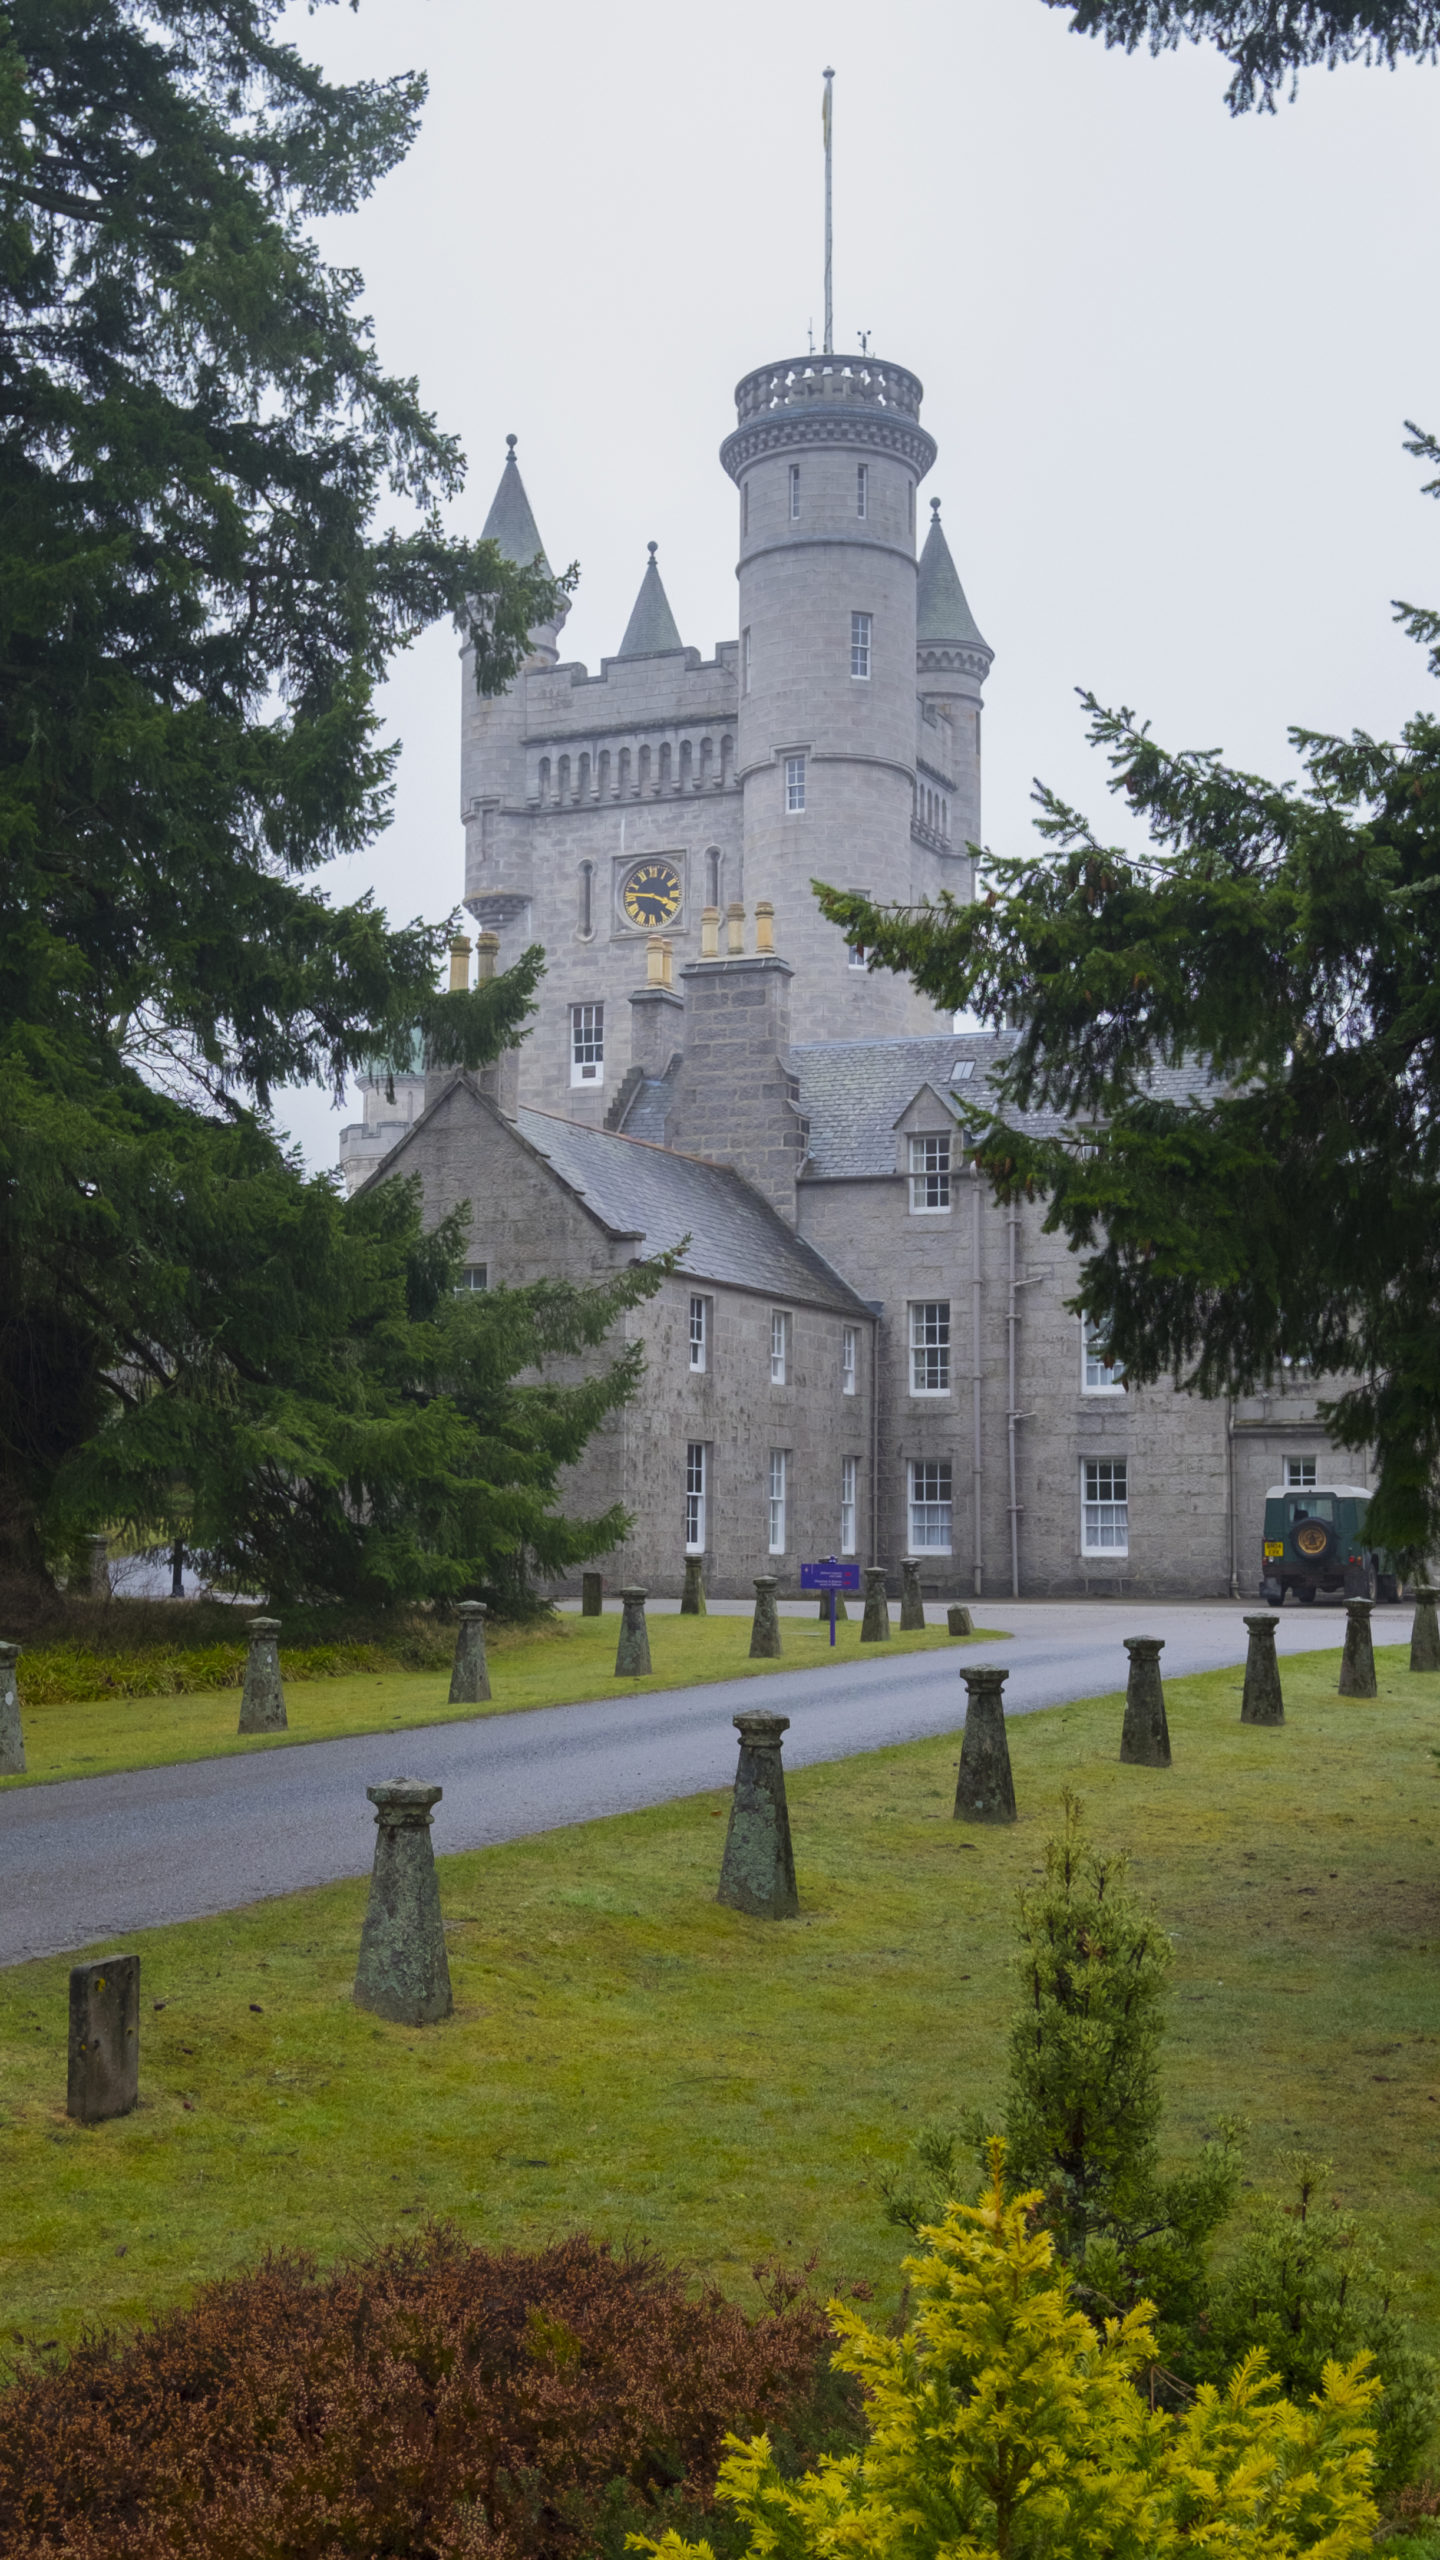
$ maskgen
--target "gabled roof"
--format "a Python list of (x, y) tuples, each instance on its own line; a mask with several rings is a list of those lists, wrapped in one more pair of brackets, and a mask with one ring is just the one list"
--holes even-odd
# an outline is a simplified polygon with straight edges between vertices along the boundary
[(939, 499), (931, 499), (932, 520), (919, 563), (917, 593), (917, 642), (919, 646), (963, 646), (989, 652), (972, 614), (940, 522)]
[(495, 541), (506, 558), (519, 567), (530, 567), (538, 558), (547, 575), (552, 574), (517, 463), (515, 454), (516, 436), (507, 436), (508, 455), (480, 538)]
[(853, 1316), (873, 1312), (814, 1247), (798, 1235), (742, 1176), (733, 1169), (523, 1107), (514, 1123), (524, 1141), (549, 1162), (556, 1175), (614, 1235), (639, 1240), (646, 1255), (668, 1250), (689, 1236), (681, 1268), (696, 1277)]
[(680, 652), (683, 646), (659, 573), (656, 560), (657, 544), (653, 541), (648, 544), (649, 560), (618, 654), (621, 659)]
[[(799, 1108), (809, 1123), (806, 1174), (830, 1180), (895, 1174), (895, 1126), (925, 1084), (940, 1098), (951, 1093), (956, 1063), (970, 1070), (953, 1089), (956, 1097), (984, 1104), (988, 1074), (1013, 1046), (1012, 1036), (968, 1033), (920, 1038), (794, 1045), (787, 1061), (799, 1084)], [(1179, 1068), (1156, 1067), (1148, 1088), (1159, 1098), (1178, 1102), (1202, 1097), (1214, 1083), (1202, 1066), (1188, 1063)], [(1050, 1110), (1017, 1115), (1016, 1125), (1036, 1136), (1057, 1136), (1067, 1124), (1066, 1116)]]

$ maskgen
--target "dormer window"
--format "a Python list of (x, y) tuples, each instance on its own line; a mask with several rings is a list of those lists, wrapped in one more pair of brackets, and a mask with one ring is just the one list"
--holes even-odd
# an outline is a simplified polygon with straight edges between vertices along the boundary
[(953, 1062), (950, 1074), (950, 1084), (954, 1086), (971, 1079), (974, 1071), (974, 1060), (970, 1058), (958, 1058)]
[(913, 1135), (909, 1141), (910, 1202), (912, 1211), (919, 1213), (936, 1213), (948, 1211), (951, 1205), (951, 1141), (948, 1133)]

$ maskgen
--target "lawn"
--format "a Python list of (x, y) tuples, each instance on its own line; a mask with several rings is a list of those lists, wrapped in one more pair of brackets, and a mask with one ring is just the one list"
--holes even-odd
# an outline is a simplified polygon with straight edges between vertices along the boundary
[(1263, 2181), (1287, 2145), (1322, 2150), (1340, 2191), (1399, 2227), (1429, 2342), (1440, 2347), (1440, 1843), (1439, 1676), (1412, 1677), (1399, 1650), (1382, 1653), (1378, 1702), (1339, 1701), (1334, 1652), (1283, 1664), (1289, 1721), (1277, 1730), (1240, 1727), (1238, 1670), (1174, 1681), (1167, 1690), (1176, 1764), (1168, 1774), (1120, 1767), (1118, 1697), (1015, 1719), (1009, 1727), (1021, 1821), (1004, 1832), (954, 1824), (955, 1737), (798, 1771), (789, 1784), (803, 1914), (798, 1923), (751, 1922), (713, 1901), (726, 1800), (717, 1794), (442, 1861), (457, 2016), (429, 2031), (384, 2026), (349, 2003), (365, 1885), (352, 1882), (142, 1936), (142, 2107), (130, 2119), (82, 2130), (64, 2117), (66, 1958), (0, 1973), (0, 2333), (65, 2341), (87, 2320), (132, 2320), (273, 2245), (346, 2253), (444, 2214), (476, 2241), (533, 2243), (575, 2227), (647, 2239), (746, 2297), (759, 2258), (819, 2259), (818, 2279), (866, 2280), (893, 2302), (900, 2243), (883, 2222), (875, 2182), (923, 2124), (992, 2098), (1003, 2074), (1014, 1892), (1034, 1875), (1065, 1784), (1078, 1784), (1099, 1841), (1127, 1845), (1176, 1942), (1166, 2147), (1181, 2158), (1224, 2112), (1248, 2119), (1250, 2176)]
[[(240, 1692), (235, 1688), (171, 1695), (25, 1703), (23, 1655), (20, 1686), (28, 1772), (23, 1778), (0, 1779), (5, 1788), (226, 1755), (585, 1701), (625, 1689), (647, 1691), (873, 1657), (880, 1648), (859, 1646), (859, 1616), (837, 1626), (835, 1653), (828, 1648), (828, 1628), (813, 1618), (783, 1618), (781, 1661), (749, 1661), (750, 1617), (657, 1615), (649, 1620), (653, 1675), (618, 1682), (613, 1668), (621, 1618), (613, 1612), (600, 1618), (562, 1617), (533, 1628), (493, 1629), (486, 1645), (494, 1697), (487, 1706), (449, 1706), (449, 1670), (381, 1671), (289, 1682), (287, 1689), (288, 1732), (278, 1736), (238, 1736)], [(953, 1643), (944, 1626), (890, 1639), (890, 1651), (909, 1651)], [(997, 1630), (981, 1630), (965, 1643), (993, 1641)]]

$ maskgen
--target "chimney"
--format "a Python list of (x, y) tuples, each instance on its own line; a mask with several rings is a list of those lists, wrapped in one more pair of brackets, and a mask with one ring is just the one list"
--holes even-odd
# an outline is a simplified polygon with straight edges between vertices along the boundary
[(786, 1057), (790, 1042), (791, 966), (770, 947), (772, 908), (767, 901), (756, 907), (758, 950), (748, 957), (743, 950), (744, 908), (737, 902), (727, 910), (728, 954), (687, 963), (680, 972), (686, 1007), (685, 1044), (666, 1127), (666, 1145), (733, 1167), (751, 1181), (790, 1224), (796, 1219), (795, 1180), (806, 1149), (806, 1127), (794, 1104)]
[(685, 1010), (684, 999), (674, 991), (672, 980), (672, 943), (657, 934), (649, 936), (646, 952), (646, 984), (631, 994), (631, 1066), (652, 1077), (663, 1073), (682, 1044)]
[[(498, 1058), (479, 1071), (477, 1079), (480, 1090), (490, 1098), (507, 1118), (514, 1118), (518, 1109), (519, 1051), (514, 1046), (501, 1051)], [(497, 975), (500, 940), (496, 932), (483, 930), (476, 935), (477, 986), (492, 982)]]

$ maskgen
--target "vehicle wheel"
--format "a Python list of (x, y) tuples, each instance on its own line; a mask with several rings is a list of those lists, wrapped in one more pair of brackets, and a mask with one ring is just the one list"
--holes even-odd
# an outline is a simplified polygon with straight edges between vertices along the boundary
[(1298, 1600), (1305, 1605), (1314, 1605), (1318, 1595), (1316, 1586), (1312, 1584), (1298, 1586), (1297, 1593)]
[(1398, 1601), (1400, 1596), (1399, 1577), (1392, 1574), (1384, 1574), (1377, 1577), (1377, 1596), (1382, 1603), (1393, 1603)]

